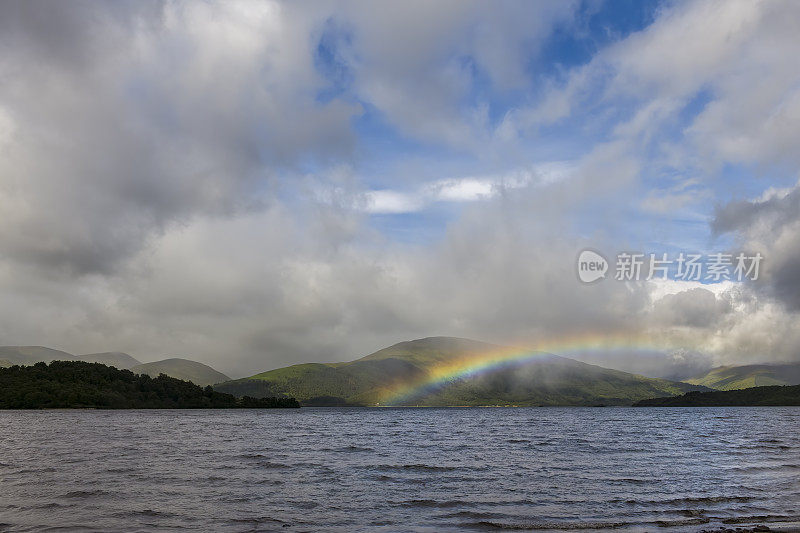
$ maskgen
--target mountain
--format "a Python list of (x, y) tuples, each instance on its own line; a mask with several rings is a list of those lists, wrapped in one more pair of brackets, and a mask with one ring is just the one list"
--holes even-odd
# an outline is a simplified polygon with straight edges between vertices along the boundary
[(62, 351), (40, 346), (2, 346), (0, 349), (0, 360), (4, 360), (13, 365), (31, 365), (40, 362), (48, 363), (54, 360), (64, 360), (71, 361), (79, 359), (75, 355)]
[(119, 369), (129, 369), (142, 363), (128, 354), (120, 352), (104, 352), (100, 353), (86, 354), (77, 356), (81, 361), (99, 363), (115, 367)]
[(109, 352), (79, 355), (75, 355), (62, 351), (40, 346), (2, 346), (0, 350), (0, 367), (4, 366), (2, 362), (8, 362), (5, 366), (18, 365), (32, 365), (38, 362), (49, 363), (54, 360), (96, 362), (116, 367), (120, 369), (126, 369), (142, 363), (127, 354), (119, 352)]
[(800, 406), (800, 385), (793, 386), (764, 386), (733, 390), (705, 392), (693, 391), (680, 396), (656, 398), (641, 400), (633, 405), (637, 407), (702, 407), (725, 406)]
[(240, 396), (293, 396), (306, 405), (549, 405), (628, 405), (640, 399), (679, 394), (699, 387), (688, 384), (641, 376), (588, 364), (550, 354), (532, 352), (465, 339), (446, 337), (432, 337), (399, 343), (354, 361), (341, 363), (308, 363), (273, 370), (242, 379), (218, 384), (215, 389)]
[(186, 359), (173, 358), (159, 361), (135, 365), (129, 369), (136, 374), (146, 374), (152, 377), (156, 377), (162, 373), (174, 378), (190, 381), (201, 386), (211, 385), (230, 380), (229, 377), (204, 364)]
[(141, 373), (156, 377), (162, 373), (174, 378), (191, 381), (198, 385), (204, 386), (230, 380), (229, 377), (204, 364), (184, 359), (169, 359), (144, 364), (127, 354), (120, 352), (107, 352), (79, 355), (75, 355), (62, 351), (39, 346), (5, 346), (0, 348), (0, 368), (15, 365), (32, 365), (39, 362), (49, 363), (56, 360), (65, 361), (80, 361), (92, 363), (100, 363), (120, 369), (129, 369), (136, 373)]
[(101, 364), (78, 361), (56, 361), (49, 364), (39, 363), (34, 365), (0, 369), (0, 409), (89, 408), (124, 409), (175, 408), (245, 408), (300, 407), (295, 399), (279, 398), (256, 399), (236, 397), (188, 382), (165, 376), (153, 378)]
[(687, 383), (705, 386), (713, 389), (724, 390), (734, 390), (760, 386), (779, 385), (800, 385), (800, 363), (789, 363), (772, 365), (766, 364), (735, 366), (725, 366), (714, 368), (704, 374), (685, 380)]

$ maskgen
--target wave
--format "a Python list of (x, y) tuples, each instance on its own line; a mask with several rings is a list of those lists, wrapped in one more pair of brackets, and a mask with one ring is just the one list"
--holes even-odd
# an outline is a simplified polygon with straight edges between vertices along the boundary
[(746, 503), (754, 500), (754, 497), (746, 496), (699, 496), (697, 497), (684, 497), (659, 500), (637, 500), (633, 499), (621, 500), (617, 499), (612, 501), (636, 504), (646, 504), (669, 505), (673, 506), (682, 505), (712, 504), (729, 503)]
[(347, 446), (343, 447), (330, 449), (330, 451), (335, 452), (342, 453), (365, 452), (370, 452), (375, 450), (373, 448), (353, 446)]
[(288, 524), (284, 521), (276, 518), (266, 516), (262, 517), (233, 518), (228, 520), (231, 524), (253, 524), (257, 525), (268, 524)]
[(768, 522), (772, 523), (779, 522), (783, 523), (800, 524), (800, 515), (755, 515), (751, 516), (743, 516), (726, 518), (721, 520), (722, 523), (729, 524), (740, 524), (764, 522)]
[(448, 508), (470, 505), (468, 502), (459, 501), (455, 500), (451, 501), (441, 501), (425, 499), (417, 499), (413, 500), (409, 500), (400, 502), (393, 502), (393, 504), (402, 507), (420, 508), (423, 507)]
[(460, 524), (463, 528), (499, 530), (560, 530), (566, 531), (573, 530), (596, 530), (628, 528), (639, 524), (634, 522), (501, 522), (489, 520), (483, 520), (476, 522), (468, 522)]
[(449, 466), (441, 466), (422, 464), (408, 464), (404, 465), (370, 465), (365, 468), (372, 468), (380, 470), (395, 471), (424, 472), (446, 472), (462, 470), (476, 470), (476, 468), (471, 467)]
[(151, 509), (143, 509), (141, 510), (131, 510), (114, 513), (113, 516), (121, 518), (153, 517), (164, 518), (172, 518), (180, 516), (176, 514), (162, 511), (158, 511)]
[(98, 489), (93, 490), (87, 490), (89, 491), (81, 490), (71, 491), (64, 494), (60, 497), (67, 498), (74, 498), (78, 499), (89, 498), (100, 496), (108, 494), (108, 492)]

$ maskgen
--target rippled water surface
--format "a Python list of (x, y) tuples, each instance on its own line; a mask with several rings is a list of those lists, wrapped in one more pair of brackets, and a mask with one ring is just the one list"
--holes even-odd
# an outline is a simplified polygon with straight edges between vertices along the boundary
[(775, 529), (797, 530), (800, 521), (800, 408), (702, 408), (649, 409), (575, 408), (369, 409), (304, 408), (300, 410), (0, 412), (0, 531), (39, 531), (46, 528), (110, 531), (346, 531), (547, 530), (616, 528), (640, 531), (684, 531), (763, 524)]

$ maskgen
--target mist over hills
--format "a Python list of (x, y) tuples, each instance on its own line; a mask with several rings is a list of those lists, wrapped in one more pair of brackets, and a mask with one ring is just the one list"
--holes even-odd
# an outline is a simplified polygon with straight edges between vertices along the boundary
[(683, 381), (706, 373), (715, 366), (710, 355), (694, 351), (662, 351), (654, 349), (601, 349), (577, 350), (563, 354), (567, 357), (583, 362), (636, 374), (673, 381)]
[(706, 386), (713, 389), (724, 390), (735, 390), (761, 386), (784, 385), (800, 385), (800, 363), (788, 363), (784, 364), (760, 364), (736, 366), (723, 366), (714, 368), (707, 372), (686, 380), (687, 383)]
[(146, 374), (152, 377), (156, 377), (162, 373), (170, 377), (193, 382), (198, 385), (204, 386), (230, 380), (228, 376), (204, 364), (190, 360), (174, 358), (146, 363), (140, 361), (126, 353), (118, 352), (106, 352), (78, 355), (41, 346), (2, 346), (0, 350), (0, 367), (6, 367), (16, 365), (29, 366), (39, 362), (50, 363), (54, 361), (79, 361), (91, 363), (99, 363), (123, 370), (128, 369), (138, 374)]
[(14, 365), (30, 365), (39, 362), (43, 362), (48, 363), (54, 360), (61, 360), (70, 361), (81, 360), (76, 356), (66, 352), (41, 346), (2, 346), (0, 349), (0, 360), (8, 362), (9, 366)]
[(80, 360), (87, 362), (94, 362), (103, 364), (121, 369), (129, 369), (137, 365), (143, 364), (140, 361), (125, 353), (119, 352), (104, 352), (102, 353), (97, 353), (81, 355), (78, 356)]
[[(335, 363), (312, 363), (289, 366), (217, 385), (218, 390), (238, 395), (263, 396), (285, 395), (294, 397), (307, 405), (424, 405), (429, 406), (464, 405), (628, 405), (640, 399), (679, 394), (691, 390), (706, 390), (700, 386), (637, 375), (601, 367), (546, 353), (527, 352), (467, 339), (447, 337), (431, 337), (396, 344), (351, 362)], [(475, 367), (480, 371), (461, 371), (462, 367), (468, 369)]]
[(63, 351), (41, 346), (1, 346), (0, 351), (0, 362), (5, 361), (7, 366), (16, 365), (30, 365), (40, 362), (50, 363), (55, 360), (70, 361), (96, 362), (122, 369), (127, 369), (133, 366), (141, 364), (141, 362), (129, 355), (121, 352), (108, 352), (77, 355)]
[(201, 386), (213, 385), (217, 383), (228, 381), (231, 378), (220, 372), (219, 372), (207, 365), (194, 361), (177, 358), (172, 358), (154, 362), (141, 364), (131, 367), (130, 370), (137, 374), (146, 374), (152, 377), (156, 377), (162, 373), (175, 378), (191, 382)]
[(692, 390), (734, 390), (760, 386), (800, 384), (800, 363), (743, 365), (712, 368), (683, 381), (651, 377), (541, 352), (531, 352), (468, 339), (449, 337), (430, 337), (401, 342), (349, 362), (296, 364), (235, 380), (207, 365), (187, 359), (173, 358), (144, 363), (123, 352), (104, 352), (78, 355), (42, 346), (0, 346), (0, 366), (25, 365), (59, 360), (98, 363), (155, 377), (162, 374), (203, 386), (214, 385), (218, 390), (240, 396), (292, 396), (308, 405), (627, 405), (643, 399), (680, 394)]

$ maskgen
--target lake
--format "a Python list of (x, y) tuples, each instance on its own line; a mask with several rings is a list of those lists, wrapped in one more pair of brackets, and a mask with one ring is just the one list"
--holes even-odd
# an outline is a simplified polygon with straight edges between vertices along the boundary
[(800, 527), (800, 408), (305, 408), (300, 410), (74, 411), (0, 412), (0, 531), (32, 531), (55, 528), (65, 531), (413, 531), (584, 530), (613, 528), (636, 531), (685, 531), (761, 525), (792, 530)]

